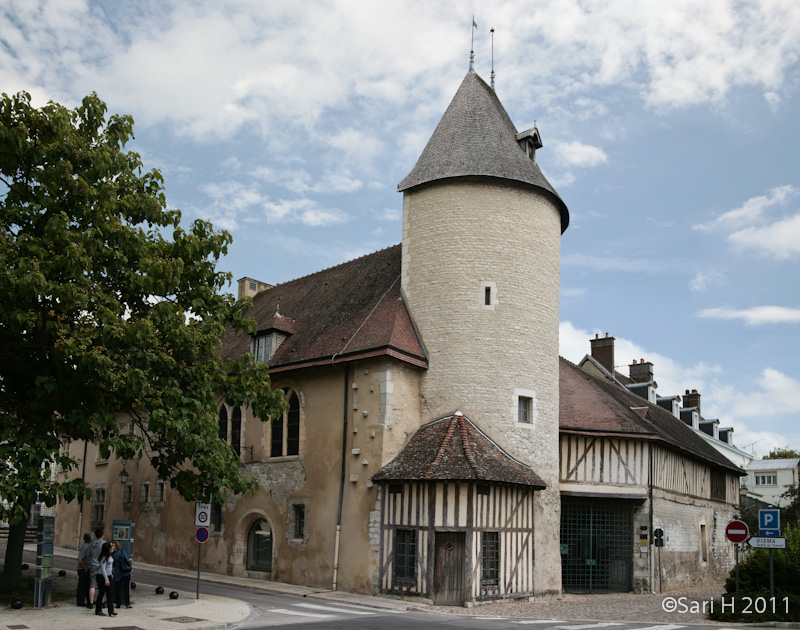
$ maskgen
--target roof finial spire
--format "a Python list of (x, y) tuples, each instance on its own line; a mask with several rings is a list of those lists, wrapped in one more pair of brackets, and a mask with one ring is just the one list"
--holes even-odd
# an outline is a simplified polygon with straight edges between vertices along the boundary
[(469, 72), (474, 72), (474, 32), (478, 27), (473, 14), (472, 19), (471, 40), (470, 61), (469, 68)]
[(495, 29), (493, 27), (490, 29), (491, 35), (491, 76), (490, 74), (491, 82), (491, 88), (494, 92), (495, 88), (495, 74), (493, 64), (493, 45), (494, 33)]

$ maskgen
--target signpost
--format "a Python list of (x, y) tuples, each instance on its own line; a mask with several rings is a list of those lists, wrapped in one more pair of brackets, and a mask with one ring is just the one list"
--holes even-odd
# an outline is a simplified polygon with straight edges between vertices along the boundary
[[(759, 510), (759, 537), (755, 539), (755, 543), (749, 542), (752, 547), (769, 549), (770, 598), (774, 596), (773, 548), (785, 548), (785, 539), (780, 539), (780, 513), (779, 509), (763, 509)], [(783, 540), (783, 546), (777, 546), (778, 543), (761, 542), (770, 540)]]
[(658, 555), (659, 577), (659, 592), (663, 594), (663, 577), (661, 565), (661, 549), (664, 545), (664, 531), (660, 528), (656, 528), (653, 532), (654, 540), (653, 542), (654, 546), (658, 548)]
[(211, 503), (196, 503), (195, 520), (195, 525), (197, 528), (195, 534), (195, 538), (198, 544), (198, 557), (197, 574), (196, 597), (199, 601), (200, 587), (200, 577), (201, 555), (202, 543), (205, 543), (209, 537), (209, 531), (207, 526), (210, 522)]
[(726, 528), (726, 536), (728, 540), (734, 543), (735, 551), (736, 573), (736, 593), (739, 593), (739, 544), (745, 541), (749, 535), (749, 528), (745, 522), (738, 520), (734, 520), (729, 523)]

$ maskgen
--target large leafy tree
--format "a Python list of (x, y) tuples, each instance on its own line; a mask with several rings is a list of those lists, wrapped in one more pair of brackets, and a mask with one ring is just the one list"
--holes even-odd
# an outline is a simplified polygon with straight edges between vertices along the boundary
[(788, 445), (784, 447), (777, 447), (771, 450), (768, 455), (764, 456), (763, 459), (768, 460), (772, 459), (793, 458), (800, 458), (800, 451), (793, 449), (789, 448)]
[[(280, 392), (272, 392), (265, 366), (248, 360), (223, 361), (219, 350), (225, 330), (251, 331), (252, 322), (247, 317), (248, 303), (221, 292), (231, 278), (215, 268), (232, 238), (200, 220), (184, 230), (179, 211), (166, 209), (162, 177), (157, 171), (144, 172), (139, 155), (124, 149), (133, 134), (130, 116), (106, 116), (106, 105), (93, 93), (74, 111), (52, 102), (39, 109), (31, 106), (29, 95), (22, 93), (0, 98), (0, 466), (0, 517), (11, 522), (4, 576), (7, 588), (19, 585), (24, 530), (30, 507), (37, 499), (47, 504), (87, 497), (87, 490), (77, 474), (55, 477), (55, 470), (74, 470), (80, 463), (59, 449), (63, 441), (80, 440), (96, 444), (103, 454), (126, 459), (149, 457), (158, 474), (188, 500), (220, 498), (224, 494), (250, 491), (256, 483), (240, 474), (238, 457), (217, 435), (216, 408), (221, 396), (238, 405), (249, 405), (261, 419), (277, 413), (283, 403)], [(119, 418), (128, 414), (139, 428), (131, 434)]]

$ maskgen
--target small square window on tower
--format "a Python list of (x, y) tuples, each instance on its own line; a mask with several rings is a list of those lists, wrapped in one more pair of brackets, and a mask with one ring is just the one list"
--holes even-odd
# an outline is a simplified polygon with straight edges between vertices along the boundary
[(534, 428), (538, 415), (538, 403), (535, 391), (522, 389), (514, 389), (512, 414), (516, 425), (521, 428)]

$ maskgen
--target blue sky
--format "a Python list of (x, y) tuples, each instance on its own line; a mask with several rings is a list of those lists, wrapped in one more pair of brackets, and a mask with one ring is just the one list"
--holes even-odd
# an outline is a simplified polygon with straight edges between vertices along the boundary
[(165, 177), (169, 206), (181, 209), (186, 222), (201, 217), (231, 232), (235, 240), (222, 266), (237, 278), (247, 275), (273, 284), (290, 280), (396, 243), (401, 239), (401, 196), (395, 186), (409, 172), (468, 69), (471, 13), (475, 14), (476, 71), (488, 82), (491, 69), (490, 27), (495, 28), (494, 57), (497, 93), (520, 131), (537, 124), (545, 142), (536, 159), (571, 211), (571, 225), (562, 237), (561, 354), (576, 362), (589, 351), (589, 337), (607, 332), (616, 337), (618, 370), (641, 357), (653, 362), (661, 396), (698, 388), (703, 398), (703, 415), (735, 428), (734, 443), (762, 455), (775, 446), (800, 447), (800, 303), (797, 278), (800, 253), (800, 115), (800, 4), (796, 0), (732, 1), (549, 0), (284, 2), (279, 0), (86, 2), (78, 0), (0, 0), (0, 91), (29, 91), (39, 106), (51, 99), (73, 107), (95, 90), (114, 113), (130, 113), (136, 121), (134, 149)]

